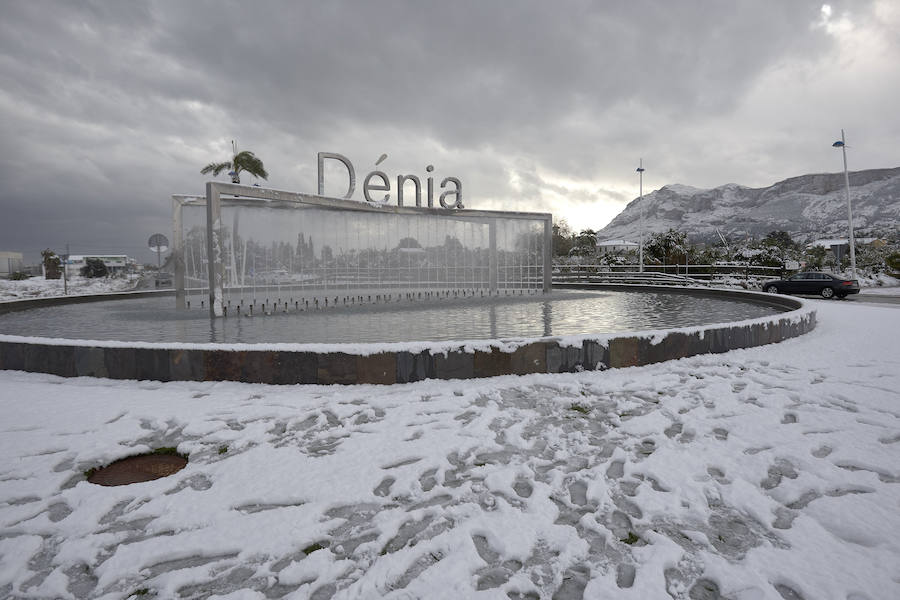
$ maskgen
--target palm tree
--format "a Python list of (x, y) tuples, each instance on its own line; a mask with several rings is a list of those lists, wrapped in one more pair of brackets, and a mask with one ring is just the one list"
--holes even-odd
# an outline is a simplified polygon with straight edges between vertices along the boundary
[(202, 174), (212, 173), (215, 177), (227, 169), (233, 183), (240, 183), (240, 172), (245, 171), (255, 176), (266, 180), (268, 175), (261, 160), (255, 156), (253, 152), (249, 151), (243, 151), (235, 153), (231, 161), (207, 164), (201, 171)]

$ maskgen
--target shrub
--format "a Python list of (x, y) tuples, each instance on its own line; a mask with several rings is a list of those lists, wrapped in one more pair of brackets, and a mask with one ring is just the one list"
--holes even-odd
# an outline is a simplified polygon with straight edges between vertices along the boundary
[(62, 263), (60, 257), (49, 248), (41, 251), (42, 261), (44, 267), (45, 279), (59, 279), (62, 275), (61, 267)]
[(31, 276), (23, 271), (16, 271), (11, 274), (9, 278), (12, 280), (27, 280)]
[(885, 262), (889, 269), (895, 273), (900, 273), (900, 252), (895, 252), (886, 257)]
[(90, 278), (104, 277), (108, 275), (108, 269), (101, 259), (94, 258), (85, 258), (85, 266), (80, 269), (80, 274), (85, 277)]
[(886, 257), (886, 263), (891, 269), (900, 271), (900, 252), (895, 252)]

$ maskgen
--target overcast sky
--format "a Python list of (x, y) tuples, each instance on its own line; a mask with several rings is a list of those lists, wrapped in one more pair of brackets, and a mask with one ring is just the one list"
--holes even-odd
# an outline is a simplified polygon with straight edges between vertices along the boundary
[[(58, 251), (124, 253), (154, 263), (145, 241), (154, 231), (171, 235), (171, 193), (203, 193), (203, 165), (231, 157), (231, 140), (263, 159), (273, 188), (315, 193), (317, 151), (339, 152), (351, 158), (361, 180), (383, 152), (390, 156), (380, 167), (393, 178), (402, 173), (426, 177), (425, 165), (434, 164), (436, 177), (455, 176), (462, 180), (466, 207), (552, 212), (578, 229), (603, 227), (638, 193), (637, 160), (644, 158), (644, 192), (672, 182), (708, 188), (731, 182), (757, 187), (803, 173), (840, 171), (840, 153), (830, 147), (846, 128), (850, 170), (900, 166), (900, 1), (727, 0), (566, 1), (304, 2), (64, 2), (0, 0), (0, 250), (22, 251), (33, 261), (44, 246)], [(340, 196), (346, 183), (328, 179), (326, 193)]]

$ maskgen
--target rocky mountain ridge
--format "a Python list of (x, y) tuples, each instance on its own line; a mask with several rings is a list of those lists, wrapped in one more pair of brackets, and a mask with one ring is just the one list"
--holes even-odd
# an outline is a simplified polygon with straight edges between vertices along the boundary
[[(760, 238), (772, 230), (786, 230), (799, 242), (824, 237), (847, 237), (847, 208), (843, 172), (823, 174), (810, 174), (786, 179), (764, 188), (752, 188), (735, 184), (729, 184), (710, 189), (701, 189), (679, 184), (667, 185), (643, 197), (645, 226), (645, 234), (664, 231), (671, 228), (687, 233), (692, 241), (709, 243), (718, 239), (717, 229), (728, 239)], [(896, 237), (900, 231), (900, 167), (857, 171), (849, 174), (855, 236)], [(640, 233), (640, 202), (637, 197), (597, 235), (600, 240), (615, 239), (638, 240)]]

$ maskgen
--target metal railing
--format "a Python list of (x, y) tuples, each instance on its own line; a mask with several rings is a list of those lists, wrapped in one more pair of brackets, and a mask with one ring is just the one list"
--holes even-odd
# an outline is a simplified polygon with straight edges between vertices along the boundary
[(646, 266), (642, 273), (637, 265), (573, 264), (555, 263), (553, 269), (553, 284), (574, 283), (609, 283), (696, 286), (725, 286), (752, 289), (760, 288), (764, 281), (783, 278), (784, 270), (779, 267), (736, 265), (660, 265)]

